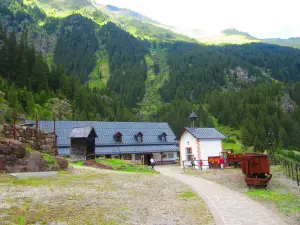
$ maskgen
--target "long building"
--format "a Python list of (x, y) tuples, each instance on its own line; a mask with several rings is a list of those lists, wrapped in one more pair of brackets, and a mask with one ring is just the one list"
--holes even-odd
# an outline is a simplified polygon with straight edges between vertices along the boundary
[[(56, 121), (56, 131), (58, 152), (60, 156), (70, 156), (70, 140), (69, 136), (74, 128), (93, 127), (98, 137), (95, 141), (95, 153), (97, 157), (112, 158), (117, 158), (121, 157), (124, 159), (134, 161), (135, 163), (148, 164), (152, 156), (158, 164), (162, 163), (174, 163), (178, 158), (179, 147), (175, 135), (167, 123), (130, 122), (107, 122), (85, 121)], [(54, 132), (54, 121), (39, 121), (38, 124), (39, 129), (48, 132)], [(36, 122), (34, 121), (26, 121), (28, 124)]]

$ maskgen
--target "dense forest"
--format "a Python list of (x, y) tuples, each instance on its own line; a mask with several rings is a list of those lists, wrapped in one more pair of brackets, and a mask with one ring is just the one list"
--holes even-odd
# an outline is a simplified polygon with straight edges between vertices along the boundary
[(147, 67), (145, 57), (148, 51), (145, 47), (143, 43), (125, 31), (122, 30), (113, 23), (108, 23), (100, 29), (100, 37), (102, 37), (102, 42), (101, 44), (105, 46), (108, 53), (109, 65), (111, 75), (109, 80), (108, 85), (112, 90), (122, 95), (128, 107), (135, 107), (137, 102), (141, 101), (145, 93), (145, 86), (144, 84), (147, 77)]
[[(57, 108), (55, 115), (59, 119), (88, 120), (122, 120), (126, 121), (131, 120), (133, 116), (130, 111), (124, 105), (122, 100), (114, 93), (107, 89), (101, 91), (97, 90), (92, 90), (80, 82), (79, 78), (73, 75), (69, 76), (66, 75), (63, 68), (54, 66), (50, 68), (43, 57), (35, 51), (33, 47), (28, 45), (26, 37), (24, 33), (18, 45), (13, 31), (8, 39), (0, 27), (0, 40), (1, 46), (0, 51), (1, 69), (0, 67), (1, 81), (1, 91), (6, 95), (2, 100), (2, 104), (8, 103), (10, 110), (5, 111), (5, 118), (10, 121), (12, 120), (12, 110), (16, 111), (20, 114), (24, 114), (33, 117), (37, 111), (41, 119), (53, 119), (53, 108)], [(64, 108), (58, 107), (59, 105)]]
[[(169, 123), (178, 137), (184, 128), (190, 125), (189, 115), (193, 110), (200, 116), (195, 125), (202, 127), (211, 127), (217, 124), (230, 127), (241, 132), (237, 138), (245, 146), (254, 146), (255, 151), (262, 151), (266, 149), (281, 148), (300, 149), (300, 83), (295, 83), (300, 81), (300, 50), (292, 48), (260, 43), (240, 45), (210, 46), (180, 41), (161, 42), (147, 38), (142, 39), (134, 36), (113, 23), (106, 20), (100, 12), (85, 16), (80, 11), (64, 17), (48, 17), (44, 11), (36, 6), (32, 7), (26, 5), (20, 0), (0, 2), (0, 68), (0, 113), (2, 121), (12, 121), (13, 110), (17, 112), (19, 117), (33, 118), (37, 111), (40, 119), (52, 119), (54, 115), (57, 119), (127, 121), (162, 121)], [(147, 92), (153, 94), (146, 102), (154, 105), (155, 112), (150, 113), (143, 117), (139, 106)], [(100, 87), (90, 86), (92, 73), (97, 80), (102, 80), (104, 70), (107, 81)], [(153, 95), (156, 101), (150, 102)]]
[(78, 14), (74, 14), (63, 19), (62, 24), (60, 30), (60, 34), (56, 46), (54, 54), (54, 63), (57, 65), (62, 65), (66, 71), (67, 75), (78, 75), (82, 83), (88, 81), (88, 76), (94, 68), (96, 64), (96, 59), (95, 52), (98, 48), (98, 44), (96, 36), (94, 31), (96, 28), (96, 24), (92, 21)]

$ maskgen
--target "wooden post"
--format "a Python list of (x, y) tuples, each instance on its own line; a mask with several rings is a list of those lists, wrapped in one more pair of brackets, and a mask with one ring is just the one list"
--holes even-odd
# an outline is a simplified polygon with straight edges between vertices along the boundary
[(36, 113), (36, 146), (37, 150), (39, 150), (38, 137), (38, 131), (39, 127), (38, 122), (38, 113)]
[(55, 151), (55, 156), (58, 156), (57, 139), (56, 132), (56, 120), (54, 115), (54, 137)]
[[(299, 171), (300, 167), (297, 163), (295, 166), (296, 170), (296, 178), (297, 184), (299, 187), (299, 174), (300, 176)], [(299, 167), (298, 168), (298, 166), (299, 166)]]
[(294, 181), (294, 172), (293, 169), (294, 171), (293, 162), (291, 162), (291, 166), (292, 174), (292, 178)]
[(13, 135), (15, 140), (16, 138), (16, 112), (14, 112), (14, 117), (13, 121), (14, 119), (13, 130)]

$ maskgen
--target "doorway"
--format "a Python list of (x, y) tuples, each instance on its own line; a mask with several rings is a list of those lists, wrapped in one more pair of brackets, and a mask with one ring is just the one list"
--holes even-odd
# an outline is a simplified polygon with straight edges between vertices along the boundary
[(144, 165), (150, 165), (150, 160), (153, 155), (154, 154), (149, 153), (145, 153), (147, 154), (144, 154)]

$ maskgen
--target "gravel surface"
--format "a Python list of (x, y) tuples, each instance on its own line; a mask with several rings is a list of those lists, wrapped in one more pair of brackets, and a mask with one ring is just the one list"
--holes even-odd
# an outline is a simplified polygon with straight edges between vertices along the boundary
[(6, 225), (17, 224), (49, 224), (54, 225), (77, 224), (152, 224), (214, 224), (211, 214), (202, 200), (197, 197), (183, 194), (191, 191), (189, 187), (173, 179), (162, 176), (158, 174), (145, 174), (115, 173), (108, 171), (101, 171), (93, 169), (84, 169), (76, 167), (72, 169), (71, 174), (60, 174), (54, 178), (33, 179), (26, 181), (12, 181), (0, 174), (0, 224)]
[[(228, 187), (232, 189), (241, 193), (246, 193), (250, 190), (245, 183), (243, 174), (241, 169), (237, 169), (231, 168), (223, 170), (208, 170), (204, 171), (192, 170), (189, 168), (186, 172), (186, 174), (195, 176), (199, 176), (208, 180), (210, 180)], [(274, 190), (279, 191), (282, 193), (292, 193), (296, 196), (300, 196), (300, 187), (298, 187), (296, 182), (288, 178), (284, 173), (280, 166), (271, 166), (271, 172), (273, 176), (268, 185), (267, 190)], [(293, 224), (299, 224), (300, 212), (294, 212), (296, 213), (291, 213), (287, 215), (281, 215), (287, 224), (295, 225)], [(254, 199), (258, 201), (280, 214), (279, 210), (274, 203), (256, 198)]]

